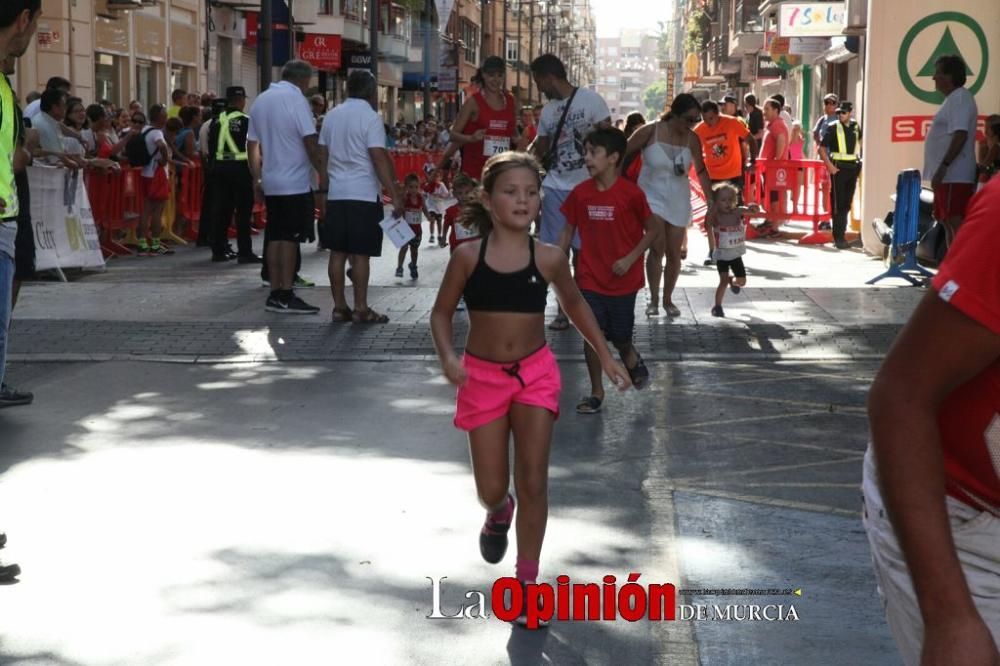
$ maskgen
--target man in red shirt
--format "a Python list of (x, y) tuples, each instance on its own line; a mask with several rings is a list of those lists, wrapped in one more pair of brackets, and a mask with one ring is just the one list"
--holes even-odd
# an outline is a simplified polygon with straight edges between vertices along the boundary
[[(574, 187), (561, 207), (567, 223), (559, 238), (559, 246), (568, 253), (575, 231), (579, 232), (581, 245), (575, 275), (580, 289), (607, 338), (617, 349), (635, 387), (640, 390), (648, 382), (649, 372), (633, 344), (635, 297), (644, 286), (644, 254), (663, 227), (650, 209), (644, 193), (633, 182), (618, 176), (618, 165), (626, 152), (627, 142), (622, 131), (611, 127), (594, 129), (584, 139), (584, 162), (591, 178)], [(590, 414), (600, 411), (604, 396), (600, 359), (590, 346), (585, 344), (584, 348), (592, 392), (577, 405), (578, 413)]]
[[(789, 129), (780, 116), (782, 109), (782, 103), (773, 98), (769, 98), (763, 105), (763, 115), (766, 125), (759, 155), (760, 160), (789, 160)], [(786, 205), (787, 191), (771, 190), (769, 197), (769, 202), (766, 207), (767, 217), (765, 222), (757, 227), (758, 233), (766, 236), (773, 237), (778, 235), (778, 229), (785, 220), (783, 215), (787, 209)]]
[(906, 664), (998, 664), (1000, 637), (1000, 262), (996, 262), (1000, 241), (994, 226), (1000, 213), (1000, 182), (993, 180), (971, 200), (964, 223), (928, 292), (891, 348), (872, 386), (869, 403), (872, 443), (865, 457), (863, 480), (865, 522), (887, 618)]

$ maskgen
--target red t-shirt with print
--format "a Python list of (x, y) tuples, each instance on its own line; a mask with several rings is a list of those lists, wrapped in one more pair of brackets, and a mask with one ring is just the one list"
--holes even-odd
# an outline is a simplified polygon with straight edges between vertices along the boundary
[[(938, 416), (942, 444), (948, 495), (980, 509), (1000, 510), (1000, 400), (1000, 359), (954, 391), (942, 403)], [(960, 231), (932, 283), (940, 298), (994, 333), (1000, 336), (1000, 263), (996, 259), (1000, 246), (996, 225), (1000, 204), (1000, 179), (994, 178), (971, 200)]]
[(568, 224), (575, 226), (580, 234), (581, 248), (575, 277), (580, 289), (612, 296), (634, 294), (644, 287), (644, 259), (640, 256), (623, 276), (615, 275), (612, 269), (613, 264), (630, 253), (644, 236), (644, 223), (652, 214), (645, 195), (639, 187), (625, 178), (619, 177), (609, 189), (600, 192), (595, 179), (588, 179), (573, 189), (561, 208)]
[(452, 254), (458, 246), (469, 241), (476, 240), (479, 236), (475, 231), (466, 228), (458, 223), (458, 218), (461, 211), (461, 204), (454, 204), (446, 210), (444, 218), (444, 225), (448, 232), (448, 240), (450, 251)]
[(424, 196), (418, 193), (416, 194), (406, 194), (404, 198), (404, 214), (407, 222), (411, 228), (417, 235), (421, 234), (422, 217), (424, 205)]

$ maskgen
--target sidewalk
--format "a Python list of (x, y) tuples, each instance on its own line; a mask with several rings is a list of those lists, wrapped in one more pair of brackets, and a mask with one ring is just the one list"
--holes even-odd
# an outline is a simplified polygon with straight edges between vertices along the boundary
[[(266, 293), (259, 280), (257, 266), (210, 264), (207, 251), (181, 247), (173, 257), (115, 259), (104, 274), (91, 275), (70, 284), (34, 283), (27, 285), (14, 319), (10, 360), (174, 360), (178, 361), (386, 359), (399, 354), (416, 360), (433, 356), (428, 317), (447, 261), (447, 250), (426, 246), (421, 251), (419, 281), (394, 278), (395, 252), (388, 246), (374, 264), (370, 303), (392, 319), (388, 326), (362, 327), (329, 323), (332, 306), (326, 275), (327, 254), (304, 245), (302, 275), (319, 283), (317, 289), (299, 291), (302, 298), (323, 308), (318, 316), (292, 317), (264, 312)], [(701, 234), (691, 231), (689, 257), (684, 266), (675, 300), (683, 315), (676, 319), (644, 317), (647, 294), (644, 290), (637, 304), (637, 343), (654, 360), (738, 358), (802, 360), (881, 358), (923, 291), (909, 286), (865, 286), (864, 281), (881, 272), (882, 264), (856, 250), (845, 252), (791, 242), (753, 241), (745, 259), (749, 273), (748, 285), (738, 297), (727, 293), (724, 320), (709, 316), (718, 272), (700, 264), (708, 249)], [(549, 334), (550, 342), (559, 357), (577, 358), (580, 342), (575, 331)], [(456, 345), (465, 339), (466, 315), (456, 315)], [(554, 317), (555, 299), (550, 294), (550, 315)]]

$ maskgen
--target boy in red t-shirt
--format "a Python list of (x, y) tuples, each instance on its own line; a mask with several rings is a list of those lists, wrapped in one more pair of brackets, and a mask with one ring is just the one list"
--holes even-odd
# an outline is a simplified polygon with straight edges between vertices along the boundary
[(418, 270), (417, 265), (418, 253), (422, 236), (422, 219), (424, 215), (431, 218), (424, 198), (420, 191), (420, 180), (416, 173), (409, 173), (404, 180), (404, 215), (408, 224), (416, 236), (400, 249), (398, 256), (398, 263), (395, 275), (398, 279), (403, 277), (403, 265), (408, 249), (411, 259), (409, 266), (411, 280), (418, 280)]
[[(644, 286), (644, 254), (663, 229), (650, 209), (644, 194), (635, 184), (618, 175), (618, 166), (626, 151), (627, 141), (622, 131), (614, 128), (599, 128), (590, 132), (584, 140), (586, 166), (591, 177), (572, 190), (561, 208), (568, 222), (559, 239), (559, 247), (568, 252), (575, 230), (580, 232), (581, 248), (577, 259), (576, 278), (579, 287), (607, 338), (617, 349), (635, 387), (640, 390), (648, 383), (649, 372), (633, 344), (635, 297)], [(592, 392), (577, 405), (578, 413), (590, 414), (600, 411), (604, 396), (601, 365), (596, 353), (586, 344), (585, 354)]]

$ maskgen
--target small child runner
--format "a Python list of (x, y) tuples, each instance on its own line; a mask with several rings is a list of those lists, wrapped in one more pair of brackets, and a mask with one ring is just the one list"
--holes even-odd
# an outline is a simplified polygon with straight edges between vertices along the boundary
[(408, 266), (411, 279), (418, 280), (418, 271), (417, 262), (419, 249), (422, 238), (422, 219), (425, 214), (430, 219), (430, 214), (424, 197), (420, 192), (420, 184), (419, 177), (414, 173), (409, 173), (404, 180), (404, 214), (407, 222), (416, 236), (399, 250), (397, 268), (394, 277), (403, 278), (403, 265), (408, 249), (410, 254), (411, 261)]
[(442, 227), (442, 217), (447, 200), (451, 197), (447, 187), (441, 180), (441, 172), (432, 164), (427, 162), (424, 166), (426, 181), (421, 187), (428, 202), (430, 234), (429, 244), (433, 245), (437, 242), (440, 247), (444, 247), (446, 242)]
[[(479, 536), (480, 553), (489, 564), (502, 561), (508, 545), (507, 533), (515, 515), (515, 501), (509, 490), (509, 441), (514, 434), (514, 480), (519, 506), (516, 517), (517, 551), (515, 574), (523, 586), (536, 580), (548, 513), (548, 464), (554, 423), (558, 415), (561, 381), (557, 361), (546, 344), (544, 315), (549, 283), (554, 287), (563, 308), (583, 335), (596, 349), (605, 373), (622, 391), (630, 385), (626, 370), (611, 357), (594, 317), (573, 281), (566, 255), (554, 246), (534, 242), (527, 230), (540, 211), (541, 169), (536, 159), (525, 153), (507, 152), (491, 157), (484, 166), (481, 199), (465, 206), (460, 221), (479, 230), (481, 240), (460, 244), (450, 258), (431, 316), (432, 335), (445, 377), (458, 387), (455, 426), (468, 432), (473, 473), (479, 499), (488, 512)], [(452, 342), (454, 309), (463, 293), (469, 309), (470, 326), (463, 358), (457, 357)]]
[[(559, 246), (568, 253), (575, 232), (579, 231), (580, 249), (577, 260), (576, 281), (601, 330), (618, 351), (636, 389), (644, 388), (649, 378), (649, 372), (633, 342), (636, 294), (644, 288), (644, 254), (660, 233), (662, 225), (653, 214), (641, 188), (617, 174), (628, 145), (624, 133), (617, 128), (597, 128), (584, 137), (584, 161), (591, 178), (576, 186), (561, 207), (567, 223), (559, 239)], [(576, 408), (579, 414), (592, 414), (600, 411), (604, 396), (600, 359), (593, 347), (584, 344), (584, 352), (591, 384), (590, 394), (582, 398)]]
[[(738, 206), (739, 191), (732, 183), (719, 183), (713, 187), (715, 194), (715, 205), (706, 215), (706, 226), (714, 236), (716, 244), (712, 257), (716, 260), (719, 280), (715, 295), (715, 303), (711, 311), (712, 316), (725, 317), (722, 302), (727, 286), (735, 294), (739, 294), (742, 287), (746, 285), (746, 271), (742, 258), (746, 252), (744, 215), (763, 215), (758, 205)], [(733, 276), (728, 275), (731, 268)]]
[[(457, 202), (445, 211), (442, 234), (446, 234), (450, 254), (454, 254), (456, 248), (461, 244), (478, 239), (478, 232), (459, 223), (458, 219), (463, 206), (475, 197), (478, 184), (475, 180), (463, 173), (458, 173), (453, 182), (453, 193)], [(464, 298), (460, 298), (456, 308), (459, 312), (465, 310)]]

